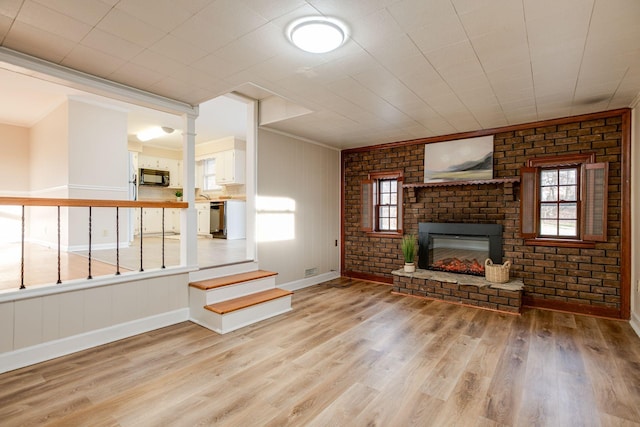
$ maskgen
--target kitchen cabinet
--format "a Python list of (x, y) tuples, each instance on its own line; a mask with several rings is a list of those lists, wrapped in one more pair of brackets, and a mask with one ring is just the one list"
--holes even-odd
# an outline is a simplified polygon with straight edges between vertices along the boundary
[(210, 203), (208, 202), (206, 203), (196, 203), (197, 221), (197, 233), (200, 235), (210, 235)]
[[(143, 229), (144, 233), (162, 233), (162, 208), (143, 208)], [(165, 228), (165, 232), (167, 231)]]
[(246, 156), (243, 150), (228, 150), (216, 153), (215, 155), (216, 163), (216, 183), (222, 185), (244, 184), (245, 180), (245, 158)]
[(180, 233), (180, 228), (181, 210), (175, 209), (168, 209), (167, 211), (169, 214), (167, 222), (167, 231), (169, 231), (178, 234)]
[(170, 175), (170, 188), (182, 188), (183, 186), (182, 180), (183, 170), (182, 161), (170, 160), (168, 164)]

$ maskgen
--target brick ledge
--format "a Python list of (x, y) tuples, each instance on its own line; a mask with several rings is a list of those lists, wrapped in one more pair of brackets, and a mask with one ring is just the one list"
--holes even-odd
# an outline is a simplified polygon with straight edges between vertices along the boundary
[(458, 303), (482, 308), (513, 313), (520, 313), (522, 304), (523, 284), (521, 279), (515, 279), (503, 284), (489, 282), (482, 277), (426, 270), (418, 270), (414, 273), (406, 273), (402, 270), (396, 270), (392, 272), (393, 282), (393, 292), (402, 294)]
[(480, 287), (489, 287), (495, 289), (500, 289), (514, 291), (518, 291), (523, 290), (524, 286), (522, 279), (512, 278), (509, 282), (503, 283), (496, 283), (490, 282), (482, 277), (469, 275), (418, 269), (413, 273), (407, 273), (402, 269), (392, 271), (392, 275), (399, 276), (437, 281), (445, 283), (452, 283), (460, 285), (468, 285)]

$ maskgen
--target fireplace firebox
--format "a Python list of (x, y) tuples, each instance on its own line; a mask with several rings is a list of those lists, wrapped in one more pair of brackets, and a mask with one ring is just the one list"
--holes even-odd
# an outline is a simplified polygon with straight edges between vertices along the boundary
[(484, 262), (488, 257), (495, 263), (502, 264), (502, 225), (498, 224), (435, 223), (419, 223), (419, 237), (418, 268), (425, 269), (482, 276), (485, 274)]

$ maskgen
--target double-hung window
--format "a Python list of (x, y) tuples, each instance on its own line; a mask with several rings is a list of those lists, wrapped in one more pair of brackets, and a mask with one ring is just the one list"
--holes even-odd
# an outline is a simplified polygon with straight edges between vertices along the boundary
[(567, 237), (575, 239), (579, 238), (579, 220), (580, 202), (578, 198), (579, 192), (579, 168), (575, 166), (564, 167), (540, 168), (540, 200), (539, 204), (540, 214), (540, 237), (561, 238)]
[(568, 246), (590, 246), (592, 241), (607, 241), (607, 185), (608, 163), (595, 163), (595, 153), (536, 158), (528, 160), (527, 167), (521, 168), (521, 192), (520, 196), (521, 234), (528, 244)]
[(204, 160), (203, 165), (203, 190), (207, 191), (218, 190), (223, 188), (216, 183), (216, 158), (209, 158)]
[(402, 172), (398, 171), (390, 172), (373, 173), (369, 175), (369, 179), (362, 181), (361, 220), (361, 227), (363, 231), (383, 234), (398, 235), (402, 235), (402, 183), (403, 181)]

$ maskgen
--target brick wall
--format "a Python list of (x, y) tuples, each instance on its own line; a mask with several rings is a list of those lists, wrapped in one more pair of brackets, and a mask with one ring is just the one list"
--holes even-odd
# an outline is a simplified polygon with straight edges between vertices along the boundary
[[(599, 307), (606, 312), (620, 311), (620, 276), (621, 252), (620, 241), (622, 192), (621, 187), (622, 118), (622, 114), (608, 117), (549, 125), (545, 124), (494, 134), (494, 178), (511, 178), (519, 176), (519, 170), (529, 158), (550, 155), (595, 152), (597, 162), (609, 162), (608, 226), (608, 242), (597, 243), (594, 249), (529, 246), (519, 237), (519, 215), (518, 184), (511, 188), (511, 184), (484, 184), (404, 189), (404, 233), (417, 234), (418, 222), (498, 223), (503, 225), (503, 257), (512, 261), (512, 275), (523, 279), (525, 286), (523, 298), (529, 301), (558, 302), (562, 304)], [(388, 282), (392, 281), (391, 271), (400, 267), (403, 263), (399, 239), (379, 237), (360, 231), (360, 183), (369, 173), (396, 170), (404, 170), (406, 184), (423, 182), (424, 145), (428, 140), (407, 143), (373, 147), (369, 150), (347, 150), (343, 152), (344, 184), (344, 246), (343, 273), (349, 275), (372, 276)]]

